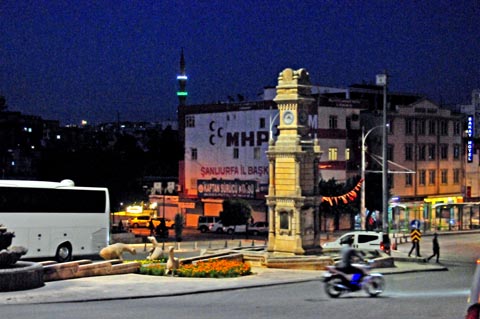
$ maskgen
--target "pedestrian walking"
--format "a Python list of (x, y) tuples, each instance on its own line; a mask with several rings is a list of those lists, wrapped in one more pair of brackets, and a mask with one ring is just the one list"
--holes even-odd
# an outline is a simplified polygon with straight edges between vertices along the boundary
[(436, 256), (436, 263), (439, 263), (440, 247), (439, 248), (438, 238), (438, 234), (436, 233), (434, 233), (434, 236), (432, 242), (433, 254), (427, 259), (428, 261), (432, 258)]
[[(412, 246), (410, 251), (408, 255), (409, 258), (410, 256), (415, 249), (416, 258), (417, 257), (421, 257), (420, 252), (420, 239), (416, 237), (414, 238), (412, 238)], [(420, 231), (416, 229), (414, 229), (411, 231), (412, 235), (415, 231), (416, 232), (420, 233)]]

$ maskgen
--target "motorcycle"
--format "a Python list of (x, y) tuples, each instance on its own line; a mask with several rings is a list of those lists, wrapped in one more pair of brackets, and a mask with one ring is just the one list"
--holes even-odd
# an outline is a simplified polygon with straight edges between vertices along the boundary
[(369, 271), (370, 267), (365, 265), (355, 264), (354, 266), (363, 270), (363, 274), (359, 273), (360, 272), (349, 274), (345, 273), (341, 269), (334, 266), (327, 266), (327, 271), (323, 277), (323, 281), (325, 284), (325, 291), (331, 298), (337, 298), (343, 294), (358, 291), (362, 289), (371, 297), (376, 297), (384, 291), (385, 283), (383, 275), (379, 273), (370, 273)]

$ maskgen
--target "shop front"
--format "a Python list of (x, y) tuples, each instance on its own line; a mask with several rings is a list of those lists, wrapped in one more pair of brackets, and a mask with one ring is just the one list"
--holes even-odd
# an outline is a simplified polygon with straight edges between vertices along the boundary
[(444, 197), (428, 197), (423, 199), (423, 201), (391, 201), (389, 207), (390, 214), (389, 218), (392, 231), (403, 232), (408, 232), (410, 229), (410, 223), (414, 220), (420, 221), (422, 231), (453, 230), (464, 230), (480, 228), (480, 202), (463, 202), (463, 196), (454, 196)]

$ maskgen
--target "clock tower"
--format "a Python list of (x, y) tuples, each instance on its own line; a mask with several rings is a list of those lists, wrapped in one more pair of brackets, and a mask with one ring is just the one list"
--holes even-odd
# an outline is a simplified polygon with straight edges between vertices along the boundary
[(269, 230), (268, 251), (275, 253), (283, 253), (301, 255), (318, 252), (320, 248), (319, 207), (321, 199), (318, 193), (318, 184), (319, 180), (318, 163), (321, 153), (317, 139), (312, 139), (308, 133), (308, 108), (314, 101), (311, 95), (311, 86), (308, 72), (304, 69), (294, 70), (287, 68), (279, 74), (276, 97), (274, 99), (279, 110), (280, 122), (278, 129), (279, 135), (276, 141), (270, 140), (267, 154), (269, 161), (269, 189), (267, 198), (270, 226)]

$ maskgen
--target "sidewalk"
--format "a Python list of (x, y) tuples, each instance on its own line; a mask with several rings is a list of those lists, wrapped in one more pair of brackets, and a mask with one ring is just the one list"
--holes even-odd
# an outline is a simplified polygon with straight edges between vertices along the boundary
[[(253, 275), (243, 277), (224, 279), (200, 278), (185, 278), (166, 276), (151, 276), (135, 274), (89, 277), (68, 280), (48, 282), (41, 288), (23, 291), (5, 292), (0, 293), (0, 305), (17, 304), (55, 303), (64, 302), (78, 302), (155, 297), (174, 296), (203, 293), (210, 291), (220, 291), (278, 285), (310, 281), (320, 281), (324, 271), (272, 269), (273, 268), (252, 267)], [(401, 249), (392, 253), (395, 260), (396, 267), (390, 268), (373, 269), (373, 272), (379, 272), (388, 275), (410, 272), (435, 271), (446, 270), (441, 264), (429, 263), (413, 258), (408, 258), (405, 252)]]

